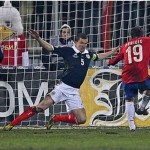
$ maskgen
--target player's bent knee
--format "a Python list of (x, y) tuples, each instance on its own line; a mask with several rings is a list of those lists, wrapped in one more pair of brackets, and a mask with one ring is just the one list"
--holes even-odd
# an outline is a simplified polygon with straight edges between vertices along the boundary
[(86, 122), (86, 118), (81, 118), (77, 119), (78, 124), (84, 124)]

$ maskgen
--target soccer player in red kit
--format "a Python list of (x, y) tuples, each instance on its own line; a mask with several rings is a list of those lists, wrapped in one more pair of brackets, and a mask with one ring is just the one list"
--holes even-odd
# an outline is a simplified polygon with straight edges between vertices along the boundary
[[(134, 27), (131, 31), (131, 35), (132, 39), (127, 42), (123, 45), (121, 46), (120, 51), (116, 57), (105, 62), (109, 65), (114, 65), (119, 62), (119, 61), (124, 59), (124, 66), (122, 72), (123, 89), (125, 94), (126, 106), (126, 111), (130, 130), (135, 130), (136, 128), (134, 121), (135, 110), (134, 105), (134, 100), (137, 95), (138, 95), (138, 91), (145, 91), (146, 89), (145, 95), (146, 93), (146, 97), (149, 101), (150, 89), (150, 81), (148, 73), (148, 68), (150, 57), (150, 50), (149, 46), (150, 42), (150, 37), (143, 37), (143, 29), (140, 27)], [(142, 110), (138, 110), (142, 113), (140, 114), (146, 115), (146, 110), (144, 109)]]

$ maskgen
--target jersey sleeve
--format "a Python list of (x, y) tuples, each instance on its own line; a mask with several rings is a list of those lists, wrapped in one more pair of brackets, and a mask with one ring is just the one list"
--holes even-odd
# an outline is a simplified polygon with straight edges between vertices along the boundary
[(67, 52), (70, 48), (68, 47), (54, 47), (53, 54), (58, 54), (59, 56), (64, 58), (65, 57)]
[(120, 52), (118, 54), (115, 58), (109, 60), (109, 64), (107, 65), (114, 65), (118, 63), (118, 62), (124, 58), (123, 48), (121, 48)]

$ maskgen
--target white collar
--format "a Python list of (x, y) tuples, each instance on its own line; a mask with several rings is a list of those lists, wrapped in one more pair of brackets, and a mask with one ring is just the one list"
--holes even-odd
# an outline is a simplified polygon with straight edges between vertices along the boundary
[[(76, 53), (81, 53), (78, 49), (74, 46), (72, 46), (72, 47)], [(86, 48), (84, 52), (82, 52), (82, 54), (90, 53), (89, 52)]]

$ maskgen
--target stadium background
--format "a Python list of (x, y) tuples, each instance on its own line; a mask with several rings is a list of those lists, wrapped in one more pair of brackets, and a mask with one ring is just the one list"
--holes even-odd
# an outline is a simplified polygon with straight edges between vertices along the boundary
[[(60, 26), (65, 23), (71, 25), (73, 38), (78, 32), (86, 32), (89, 36), (89, 44), (88, 46), (89, 50), (99, 53), (100, 52), (106, 51), (113, 47), (123, 44), (130, 38), (128, 33), (133, 26), (139, 25), (144, 27), (145, 36), (149, 36), (149, 26), (150, 20), (149, 1), (12, 1), (12, 5), (20, 11), (24, 27), (24, 31), (28, 40), (30, 59), (30, 66), (26, 68), (22, 67), (15, 68), (5, 67), (0, 68), (1, 72), (0, 93), (1, 97), (0, 114), (0, 124), (4, 124), (22, 112), (27, 107), (36, 104), (43, 98), (47, 91), (50, 91), (59, 80), (62, 70), (58, 70), (51, 72), (44, 69), (41, 62), (42, 49), (35, 40), (31, 39), (27, 32), (29, 28), (39, 31), (41, 37), (48, 41), (50, 36), (58, 35)], [(125, 108), (121, 84), (121, 73), (122, 61), (114, 67), (109, 68), (105, 65), (105, 61), (98, 61), (91, 64), (85, 81), (81, 88), (81, 95), (87, 111), (87, 121), (84, 126), (94, 125), (99, 126), (122, 126), (127, 125), (125, 114)], [(21, 123), (21, 125), (29, 125), (44, 126), (47, 120), (49, 113), (57, 114), (60, 111), (65, 114), (65, 107), (64, 103), (59, 103), (39, 115)], [(150, 121), (149, 116), (140, 116), (136, 115), (136, 122), (137, 126), (150, 126)], [(67, 125), (59, 122), (58, 126)], [(141, 99), (140, 93), (138, 96), (139, 102)], [(1, 0), (1, 6), (3, 3)]]

